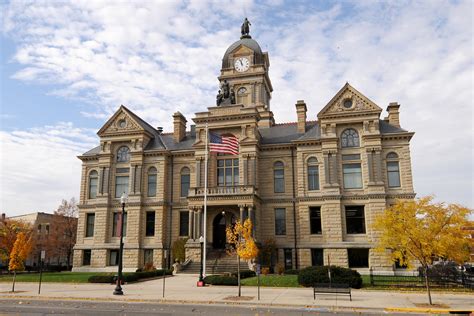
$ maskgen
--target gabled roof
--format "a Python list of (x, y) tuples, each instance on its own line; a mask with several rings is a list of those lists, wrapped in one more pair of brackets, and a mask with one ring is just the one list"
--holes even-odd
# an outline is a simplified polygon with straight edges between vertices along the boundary
[[(383, 111), (379, 106), (353, 87), (347, 82), (317, 115), (318, 118), (323, 117), (328, 114), (333, 115), (344, 114), (342, 115), (360, 112), (378, 112), (379, 114)], [(346, 96), (357, 100), (353, 100), (354, 104), (352, 109), (344, 109), (341, 104), (340, 99)]]

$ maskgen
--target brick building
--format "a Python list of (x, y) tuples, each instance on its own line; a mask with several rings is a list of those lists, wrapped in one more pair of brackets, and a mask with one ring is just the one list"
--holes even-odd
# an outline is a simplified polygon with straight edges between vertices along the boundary
[(242, 218), (249, 217), (253, 220), (257, 242), (274, 239), (277, 247), (277, 261), (289, 268), (328, 264), (353, 267), (363, 271), (369, 267), (382, 270), (394, 270), (387, 255), (372, 250), (378, 234), (370, 228), (374, 218), (397, 199), (414, 199), (409, 143), (414, 133), (400, 127), (399, 104), (391, 103), (387, 106), (388, 117), (381, 118), (382, 108), (347, 83), (335, 95), (317, 114), (318, 121), (307, 121), (307, 105), (301, 99), (296, 102), (297, 123), (276, 124), (270, 104), (273, 89), (269, 74), (269, 56), (251, 36), (246, 33), (224, 53), (219, 81), (222, 89), (217, 99), (218, 104), (195, 114), (192, 126), (180, 112), (173, 113), (173, 133), (163, 133), (161, 128), (154, 128), (122, 105), (99, 131), (100, 145), (81, 155), (82, 171), (77, 244), (74, 255), (74, 271), (109, 271), (117, 269), (119, 241), (117, 226), (120, 207), (119, 198), (124, 190), (128, 195), (125, 237), (124, 271), (133, 271), (150, 261), (159, 268), (166, 263), (164, 253), (177, 238), (189, 237), (186, 247), (187, 257), (199, 261), (199, 238), (203, 233), (204, 173), (206, 123), (211, 132), (218, 135), (231, 134), (239, 139), (239, 155), (209, 154), (208, 179), (207, 240), (210, 254), (225, 247), (225, 227)]

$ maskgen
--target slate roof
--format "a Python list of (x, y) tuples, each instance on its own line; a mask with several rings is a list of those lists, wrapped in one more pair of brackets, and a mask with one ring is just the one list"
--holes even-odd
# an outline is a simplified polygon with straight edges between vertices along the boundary
[[(297, 123), (295, 122), (291, 123), (279, 124), (266, 128), (259, 128), (262, 145), (281, 144), (291, 143), (293, 141), (318, 140), (321, 136), (320, 134), (319, 123), (314, 121), (306, 123), (306, 133), (297, 133)], [(134, 117), (143, 127), (147, 126), (147, 130), (155, 137), (146, 145), (145, 151), (166, 149), (171, 151), (192, 149), (192, 145), (195, 143), (196, 137), (195, 133), (187, 132), (185, 137), (181, 142), (176, 143), (173, 138), (173, 134), (159, 134), (158, 131), (130, 111), (134, 116)], [(379, 120), (379, 123), (381, 134), (387, 134), (404, 132), (408, 132), (401, 128), (394, 126), (383, 120)], [(100, 150), (100, 145), (83, 154), (83, 156), (89, 156), (99, 154)]]
[(229, 57), (229, 56), (235, 49), (241, 45), (245, 46), (251, 49), (254, 53), (255, 60), (254, 61), (255, 64), (259, 64), (263, 63), (263, 54), (259, 44), (254, 40), (251, 38), (243, 38), (239, 40), (230, 45), (228, 49), (226, 51), (222, 60), (222, 68), (232, 67), (231, 66), (228, 61)]

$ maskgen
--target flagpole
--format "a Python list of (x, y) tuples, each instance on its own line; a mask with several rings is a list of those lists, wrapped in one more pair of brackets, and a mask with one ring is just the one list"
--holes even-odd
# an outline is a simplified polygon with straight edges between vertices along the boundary
[(206, 126), (205, 149), (205, 164), (204, 169), (205, 173), (204, 186), (204, 210), (203, 231), (204, 235), (203, 256), (203, 272), (204, 278), (206, 275), (206, 269), (207, 247), (207, 197), (208, 175), (208, 133), (209, 135), (208, 128), (208, 124), (206, 121)]

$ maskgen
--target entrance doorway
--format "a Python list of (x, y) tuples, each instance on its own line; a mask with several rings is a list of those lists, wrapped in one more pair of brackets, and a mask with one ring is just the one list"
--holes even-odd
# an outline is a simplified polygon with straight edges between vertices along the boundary
[(220, 213), (214, 218), (213, 225), (213, 247), (216, 249), (225, 249), (226, 239), (226, 220), (225, 216), (221, 213)]

